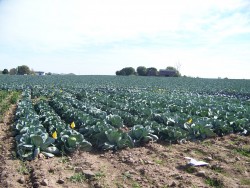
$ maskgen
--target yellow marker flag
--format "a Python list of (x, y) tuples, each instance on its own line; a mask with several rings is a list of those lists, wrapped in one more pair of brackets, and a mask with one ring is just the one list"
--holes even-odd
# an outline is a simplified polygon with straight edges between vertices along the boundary
[(55, 131), (52, 135), (53, 138), (56, 139), (57, 139), (57, 132)]
[(70, 126), (73, 130), (75, 127), (75, 123), (73, 121)]
[(191, 118), (186, 122), (189, 124), (193, 123), (192, 122), (192, 119)]

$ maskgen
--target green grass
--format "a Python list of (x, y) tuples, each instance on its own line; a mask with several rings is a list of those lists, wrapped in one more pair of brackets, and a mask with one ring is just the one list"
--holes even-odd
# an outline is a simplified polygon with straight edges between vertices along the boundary
[(205, 183), (210, 186), (213, 187), (218, 188), (222, 188), (223, 187), (223, 183), (219, 180), (217, 179), (213, 179), (208, 177), (207, 179), (206, 177)]
[(103, 171), (99, 171), (95, 173), (95, 179), (98, 180), (102, 178), (102, 177), (106, 177), (105, 172)]
[(64, 164), (69, 162), (69, 158), (65, 156), (63, 156), (59, 159), (59, 163), (64, 163)]
[(195, 167), (187, 165), (189, 166), (185, 167), (184, 171), (191, 174), (192, 173), (197, 172), (197, 169)]
[(240, 154), (241, 155), (246, 157), (250, 157), (250, 147), (248, 146), (242, 146), (244, 147), (234, 149), (235, 152)]
[(13, 92), (10, 98), (10, 103), (12, 104), (16, 104), (19, 98), (20, 94), (19, 92)]
[(119, 182), (117, 182), (114, 184), (118, 187), (116, 188), (123, 188), (123, 184)]
[(4, 120), (3, 119), (4, 113), (9, 110), (10, 105), (12, 104), (16, 104), (20, 94), (19, 92), (14, 92), (0, 91), (0, 121)]
[(132, 188), (140, 188), (142, 187), (138, 184), (140, 183), (135, 182), (132, 183)]
[(205, 146), (209, 147), (213, 145), (212, 144), (211, 141), (204, 141), (200, 143), (204, 146)]
[(20, 165), (17, 169), (18, 173), (21, 174), (26, 175), (30, 173), (31, 169), (27, 167), (25, 163), (22, 161), (20, 161)]
[(220, 173), (224, 173), (225, 172), (221, 167), (213, 166), (212, 165), (212, 170), (215, 172)]
[(160, 164), (158, 165), (164, 164), (164, 161), (160, 159), (153, 159), (153, 160), (156, 164)]
[(2, 103), (1, 107), (1, 111), (4, 112), (6, 112), (9, 108), (9, 103)]
[(203, 155), (201, 156), (207, 155), (207, 153), (200, 149), (194, 149), (194, 153), (196, 153), (198, 155)]
[(5, 100), (5, 97), (6, 99), (9, 94), (9, 92), (7, 91), (0, 91), (0, 103)]
[(126, 171), (128, 172), (124, 172), (123, 175), (123, 179), (126, 180), (124, 179), (129, 179), (133, 176), (129, 173), (131, 172)]
[(70, 181), (74, 183), (84, 183), (82, 182), (86, 181), (86, 177), (81, 173), (76, 173), (68, 179), (70, 180)]
[(244, 178), (240, 180), (241, 185), (250, 185), (250, 179), (248, 178)]

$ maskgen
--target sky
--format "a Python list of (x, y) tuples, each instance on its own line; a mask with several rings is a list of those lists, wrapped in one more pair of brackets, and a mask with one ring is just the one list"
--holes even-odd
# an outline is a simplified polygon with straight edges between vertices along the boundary
[(195, 77), (214, 78), (223, 77), (242, 79), (250, 79), (250, 0), (244, 0), (150, 0), (69, 0), (0, 0), (0, 70), (14, 68), (21, 65), (27, 65), (36, 71), (41, 71), (57, 73), (72, 73), (84, 75), (114, 75), (116, 71), (126, 67), (134, 67), (135, 69), (139, 66), (152, 67), (159, 69), (164, 69), (168, 66), (178, 67), (182, 75)]

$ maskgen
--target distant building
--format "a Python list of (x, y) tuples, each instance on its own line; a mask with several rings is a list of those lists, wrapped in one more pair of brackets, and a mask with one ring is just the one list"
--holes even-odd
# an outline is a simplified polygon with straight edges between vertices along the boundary
[(177, 75), (177, 72), (175, 70), (171, 70), (161, 69), (159, 72), (159, 76), (169, 77), (173, 77)]
[(39, 71), (35, 71), (35, 74), (39, 76), (41, 76), (45, 75), (45, 72)]

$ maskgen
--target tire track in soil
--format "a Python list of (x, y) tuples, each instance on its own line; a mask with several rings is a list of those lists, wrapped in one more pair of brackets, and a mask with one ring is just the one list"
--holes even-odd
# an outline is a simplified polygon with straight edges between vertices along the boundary
[(14, 115), (13, 115), (16, 108), (16, 105), (11, 105), (9, 109), (4, 115), (3, 122), (0, 123), (0, 160), (1, 158), (0, 167), (0, 187), (4, 188), (7, 187), (18, 187), (16, 188), (23, 187), (28, 187), (25, 181), (26, 177), (25, 176), (23, 184), (18, 183), (19, 179), (24, 176), (23, 175), (19, 173), (20, 161), (21, 160), (16, 159), (15, 154), (15, 142), (13, 135), (12, 136), (11, 126), (13, 122)]

